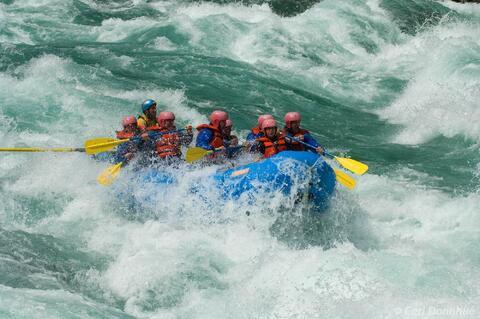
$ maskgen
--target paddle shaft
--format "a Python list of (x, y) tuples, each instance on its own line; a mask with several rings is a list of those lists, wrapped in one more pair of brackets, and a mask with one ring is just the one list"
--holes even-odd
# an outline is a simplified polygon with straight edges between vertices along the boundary
[(0, 152), (85, 152), (85, 148), (0, 148)]
[[(355, 180), (346, 174), (339, 170), (335, 169), (334, 170), (335, 174), (338, 181), (345, 186), (350, 189), (354, 188), (356, 184)], [(314, 146), (299, 140), (293, 137), (289, 136), (286, 137), (288, 138), (306, 146), (316, 150), (316, 146), (315, 148)], [(330, 154), (324, 149), (324, 155), (325, 155), (333, 159), (337, 159), (336, 157)], [(317, 162), (315, 162), (315, 164), (311, 167), (313, 168)]]
[[(186, 130), (186, 128), (182, 128), (182, 129), (173, 130), (165, 132), (159, 132), (153, 133), (149, 135), (149, 138), (155, 138), (159, 136), (172, 133), (179, 132)], [(132, 139), (137, 138), (139, 137), (135, 137)]]
[[(301, 144), (311, 148), (315, 150), (318, 148), (312, 145), (302, 141), (294, 137), (290, 136), (286, 136), (286, 138), (290, 139)], [(330, 154), (322, 147), (324, 150), (324, 154), (332, 158), (335, 158)]]

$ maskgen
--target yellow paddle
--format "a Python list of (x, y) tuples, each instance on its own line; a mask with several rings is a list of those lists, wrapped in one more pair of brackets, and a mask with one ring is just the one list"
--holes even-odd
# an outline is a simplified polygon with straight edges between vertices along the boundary
[[(88, 140), (84, 143), (86, 154), (95, 154), (108, 151), (121, 144), (130, 141), (135, 140), (139, 140), (143, 137), (138, 136), (128, 139), (123, 139), (119, 140), (111, 138), (99, 138)], [(162, 135), (171, 133), (178, 132), (185, 130), (186, 129), (178, 129), (180, 130), (175, 130), (163, 132), (160, 132), (149, 134), (149, 138), (155, 138)]]
[(130, 141), (130, 139), (125, 139), (119, 140), (111, 138), (95, 138), (97, 139), (92, 139), (85, 142), (85, 150), (87, 154), (95, 154), (108, 151), (120, 144)]
[(192, 147), (187, 150), (185, 157), (186, 162), (191, 163), (195, 161), (199, 160), (205, 156), (214, 152), (214, 150), (207, 150), (203, 148), (199, 147)]
[(0, 152), (85, 152), (85, 148), (0, 148)]
[[(88, 154), (94, 154), (102, 152), (108, 151), (118, 145), (129, 141), (133, 139), (139, 139), (139, 137), (133, 137), (135, 138), (118, 140), (110, 138), (100, 138), (89, 140), (85, 142), (85, 148)], [(105, 186), (109, 186), (114, 182), (121, 170), (123, 162), (119, 163), (108, 167), (98, 175), (97, 180), (101, 185)], [(170, 133), (177, 132), (185, 130), (186, 129), (180, 129), (176, 130), (164, 132), (160, 132), (149, 135), (150, 138), (154, 138), (158, 136)]]
[(361, 175), (363, 175), (368, 170), (368, 166), (365, 164), (355, 160), (349, 158), (345, 158), (334, 156), (325, 151), (325, 155), (336, 160), (345, 168), (356, 174)]
[(334, 169), (337, 181), (349, 189), (353, 189), (356, 185), (356, 181), (351, 177), (345, 173), (337, 169)]
[(120, 163), (110, 166), (101, 173), (98, 175), (97, 179), (98, 183), (104, 186), (108, 186), (112, 184), (120, 172), (123, 162), (120, 162)]
[[(226, 149), (223, 147), (217, 148), (213, 150), (207, 150), (203, 148), (199, 147), (192, 147), (187, 150), (185, 157), (186, 162), (191, 163), (198, 160), (202, 159), (205, 156), (214, 152), (221, 151), (219, 150)], [(234, 147), (228, 148), (228, 150), (231, 150), (243, 148), (243, 146), (238, 146)]]
[[(349, 189), (353, 189), (356, 185), (356, 181), (351, 177), (340, 170), (336, 169), (333, 169), (336, 176), (336, 180), (343, 185)], [(310, 169), (312, 173), (314, 168), (321, 158), (322, 157), (318, 157), (318, 158), (315, 162), (310, 168)]]
[[(365, 164), (358, 161), (352, 159), (339, 157), (332, 155), (325, 150), (324, 153), (327, 156), (336, 160), (345, 168), (351, 171), (356, 174), (361, 175), (368, 171), (368, 166)], [(286, 136), (286, 138), (288, 138), (313, 149), (317, 149), (314, 146), (304, 142), (300, 140), (290, 136)]]

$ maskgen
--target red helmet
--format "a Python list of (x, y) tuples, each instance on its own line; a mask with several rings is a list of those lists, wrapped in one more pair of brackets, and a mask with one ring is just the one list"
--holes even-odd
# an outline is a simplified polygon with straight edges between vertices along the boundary
[(175, 116), (173, 112), (165, 111), (164, 112), (160, 112), (159, 117), (158, 115), (157, 120), (159, 123), (165, 120), (175, 120)]
[(125, 116), (122, 121), (123, 128), (124, 127), (128, 126), (126, 125), (137, 124), (137, 119), (132, 115), (128, 115), (130, 116)]
[(263, 121), (265, 121), (267, 119), (274, 119), (272, 115), (268, 114), (263, 114), (265, 115), (260, 115), (258, 118), (258, 127), (260, 127), (261, 129)]
[(262, 130), (265, 130), (267, 128), (276, 128), (276, 121), (273, 119), (267, 119), (263, 121), (262, 126)]
[(228, 120), (227, 118), (225, 127), (232, 127), (233, 126), (233, 122), (229, 119)]
[(300, 113), (296, 112), (289, 112), (284, 116), (285, 123), (288, 129), (290, 126), (290, 122), (298, 121), (299, 123), (301, 120), (301, 118)]
[(228, 118), (228, 114), (225, 112), (220, 110), (216, 110), (212, 112), (210, 116), (210, 121), (213, 126), (217, 126), (218, 127), (220, 121), (226, 121)]

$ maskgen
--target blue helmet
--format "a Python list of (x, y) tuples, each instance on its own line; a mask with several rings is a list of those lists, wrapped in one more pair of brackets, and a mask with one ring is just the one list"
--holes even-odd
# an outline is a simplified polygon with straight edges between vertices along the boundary
[(154, 100), (150, 99), (145, 100), (142, 104), (142, 112), (145, 112), (146, 111), (157, 104)]

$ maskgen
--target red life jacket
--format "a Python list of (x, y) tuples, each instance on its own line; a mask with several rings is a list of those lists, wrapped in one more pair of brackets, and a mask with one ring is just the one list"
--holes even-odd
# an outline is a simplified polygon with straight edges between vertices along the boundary
[[(307, 130), (301, 129), (296, 133), (294, 134), (287, 129), (289, 128), (284, 127), (282, 131), (283, 135), (286, 136), (291, 136), (295, 138), (297, 138), (304, 135), (309, 133)], [(291, 150), (300, 151), (305, 151), (306, 149), (305, 145), (304, 145), (293, 140), (289, 140), (289, 147)]]
[[(167, 134), (163, 134), (156, 142), (156, 151), (159, 157), (163, 158), (168, 157), (175, 157), (181, 155), (180, 146), (180, 140), (177, 132)], [(166, 131), (168, 130), (163, 130)]]
[(260, 128), (259, 127), (255, 127), (251, 129), (251, 131), (254, 135), (258, 135), (261, 131), (262, 132)]
[[(155, 147), (158, 157), (163, 158), (173, 156), (181, 156), (180, 149), (180, 140), (177, 132), (173, 132), (168, 134), (159, 135), (155, 143)], [(148, 131), (166, 132), (177, 129), (175, 127), (169, 130), (165, 128), (158, 125), (147, 128)]]
[(277, 134), (277, 139), (274, 143), (267, 137), (262, 137), (255, 139), (259, 142), (263, 144), (264, 148), (264, 152), (263, 154), (265, 158), (267, 158), (287, 149), (286, 144), (285, 138), (281, 134)]
[(117, 131), (116, 134), (117, 138), (120, 139), (128, 139), (133, 137), (137, 134), (133, 133), (128, 133), (124, 131), (126, 130), (121, 130), (123, 131)]
[(212, 140), (212, 141), (208, 144), (214, 148), (218, 148), (222, 146), (223, 146), (223, 136), (221, 130), (218, 128), (209, 124), (202, 124), (196, 127), (197, 130), (200, 131), (204, 129), (210, 129), (214, 132), (214, 136)]
[(155, 125), (147, 127), (146, 130), (147, 131), (161, 131), (164, 129), (157, 124), (155, 124)]

